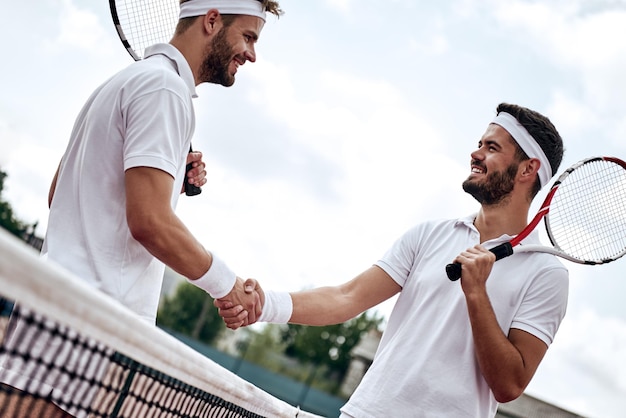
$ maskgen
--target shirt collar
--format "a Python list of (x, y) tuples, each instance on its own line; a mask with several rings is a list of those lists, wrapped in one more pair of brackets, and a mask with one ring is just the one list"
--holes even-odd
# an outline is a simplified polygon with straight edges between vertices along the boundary
[[(474, 213), (465, 217), (459, 218), (455, 223), (455, 227), (466, 227), (477, 232), (478, 232), (474, 224), (474, 221), (478, 213)], [(537, 244), (540, 242), (539, 237), (539, 233), (535, 228), (520, 244), (520, 245), (527, 244)], [(509, 241), (515, 237), (507, 234), (504, 234), (499, 237), (486, 242), (497, 244)]]
[(159, 43), (146, 48), (145, 53), (145, 58), (155, 55), (163, 55), (170, 59), (175, 66), (176, 70), (187, 86), (193, 98), (198, 97), (196, 91), (195, 80), (191, 69), (188, 62), (179, 50), (171, 44), (165, 43)]

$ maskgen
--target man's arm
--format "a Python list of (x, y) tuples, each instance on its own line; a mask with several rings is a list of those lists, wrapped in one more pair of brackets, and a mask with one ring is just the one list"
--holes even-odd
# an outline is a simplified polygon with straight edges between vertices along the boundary
[[(366, 310), (390, 298), (401, 291), (401, 287), (383, 270), (375, 265), (368, 269), (353, 279), (341, 285), (324, 287), (290, 293), (293, 308), (289, 323), (319, 326), (341, 323), (355, 317)], [(224, 300), (215, 300), (215, 304), (228, 327), (234, 329), (241, 326), (242, 318), (241, 307)], [(265, 300), (263, 293), (261, 297), (264, 302)]]
[[(126, 171), (125, 175), (126, 197), (126, 213), (128, 226), (133, 237), (139, 242), (154, 256), (177, 272), (192, 280), (200, 278), (206, 274), (213, 262), (213, 257), (195, 238), (173, 211), (170, 204), (171, 196), (174, 185), (174, 180), (168, 173), (154, 168), (144, 167), (135, 167)], [(245, 293), (242, 279), (237, 278), (234, 288), (225, 298), (241, 304), (249, 317), (248, 321), (256, 321), (256, 309), (261, 307), (258, 292)]]
[(59, 163), (51, 184), (50, 186), (48, 198), (48, 205), (50, 209), (51, 205), (54, 195), (55, 191), (61, 163)]
[(341, 285), (330, 287), (323, 287), (291, 293), (293, 305), (293, 311), (289, 322), (297, 324), (321, 326), (341, 323), (353, 318), (367, 310), (390, 298), (401, 291), (401, 287), (383, 270), (377, 266), (372, 266), (353, 279)]
[(520, 396), (530, 382), (545, 354), (548, 348), (543, 341), (529, 333), (516, 329), (510, 329), (508, 336), (503, 333), (498, 323), (486, 290), (486, 282), (496, 257), (482, 246), (477, 246), (461, 254), (455, 261), (460, 262), (462, 266), (461, 284), (465, 295), (477, 359), (482, 374), (498, 402), (508, 402)]

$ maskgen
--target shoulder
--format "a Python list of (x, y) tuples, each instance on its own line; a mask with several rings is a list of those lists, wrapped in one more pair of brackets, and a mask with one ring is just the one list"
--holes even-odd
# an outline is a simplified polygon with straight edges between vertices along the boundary
[(454, 236), (457, 230), (464, 227), (458, 225), (459, 219), (436, 219), (422, 222), (413, 226), (404, 232), (395, 242), (393, 250), (406, 249), (411, 249), (411, 251), (417, 251), (425, 246), (439, 245), (452, 242)]
[(433, 219), (431, 220), (425, 221), (415, 225), (408, 230), (405, 234), (417, 234), (433, 232), (440, 231), (450, 231), (456, 228), (455, 227), (464, 225), (464, 219)]
[(558, 300), (566, 304), (569, 291), (569, 271), (561, 261), (554, 255), (543, 253), (528, 253), (523, 257), (519, 258), (518, 265), (523, 267), (524, 273), (532, 272), (528, 286), (528, 294), (531, 299), (547, 299)]
[(165, 55), (157, 54), (131, 64), (117, 73), (108, 82), (109, 86), (127, 95), (141, 95), (151, 93), (157, 91), (169, 91), (174, 92), (179, 96), (192, 98), (192, 94), (185, 81), (179, 74), (175, 63)]
[(455, 239), (460, 236), (464, 237), (470, 233), (474, 227), (473, 226), (473, 216), (469, 217), (454, 219), (435, 219), (423, 222), (410, 229), (405, 235), (409, 237), (418, 238), (421, 240), (433, 240), (439, 242)]
[(129, 67), (129, 80), (143, 84), (145, 88), (150, 86), (156, 89), (166, 89), (184, 93), (187, 91), (186, 85), (167, 57), (157, 55), (136, 63)]

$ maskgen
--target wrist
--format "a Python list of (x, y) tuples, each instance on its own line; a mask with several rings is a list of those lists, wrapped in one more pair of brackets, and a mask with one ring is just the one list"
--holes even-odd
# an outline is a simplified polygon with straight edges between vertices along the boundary
[(280, 324), (284, 324), (288, 323), (291, 317), (293, 309), (293, 304), (290, 293), (286, 292), (265, 291), (265, 301), (262, 310), (262, 312), (258, 320), (260, 322), (266, 322)]
[(202, 276), (194, 280), (186, 279), (191, 283), (207, 292), (212, 298), (217, 299), (224, 297), (232, 291), (236, 281), (236, 274), (230, 270), (223, 260), (222, 260), (214, 254), (212, 254), (212, 263), (208, 271)]

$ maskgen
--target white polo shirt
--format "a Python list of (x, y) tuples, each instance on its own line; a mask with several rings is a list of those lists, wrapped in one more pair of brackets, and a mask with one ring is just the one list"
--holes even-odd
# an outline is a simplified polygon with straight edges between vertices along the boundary
[[(113, 297), (151, 323), (155, 322), (164, 266), (131, 236), (126, 220), (124, 172), (131, 167), (145, 166), (164, 170), (176, 180), (170, 204), (175, 207), (185, 176), (186, 159), (195, 124), (192, 99), (195, 95), (195, 84), (192, 72), (182, 54), (170, 44), (159, 44), (145, 50), (147, 58), (128, 67), (108, 80), (93, 93), (78, 116), (66, 151), (62, 160), (51, 210), (43, 252), (48, 259), (55, 261), (91, 285)], [(80, 399), (71, 399), (78, 405), (90, 405), (94, 391), (86, 391), (84, 382), (71, 376), (75, 370), (86, 370), (91, 357), (70, 341), (60, 341), (53, 332), (38, 330), (38, 338), (29, 348), (29, 359), (19, 356), (14, 357), (7, 354), (0, 356), (0, 381), (22, 389), (36, 387), (42, 397), (50, 394), (55, 401), (80, 394)], [(4, 343), (9, 354), (32, 330), (30, 324), (24, 321), (10, 321)], [(59, 353), (69, 353), (63, 360), (65, 373), (55, 370), (44, 375), (34, 366), (40, 357), (46, 365)], [(100, 361), (98, 369), (88, 369), (95, 379), (107, 368), (107, 361)], [(85, 412), (72, 407), (67, 411), (82, 418)]]
[[(377, 264), (391, 276), (402, 288), (387, 325), (373, 363), (342, 412), (354, 417), (362, 418), (388, 416), (401, 417), (491, 417), (495, 415), (498, 404), (482, 375), (475, 357), (473, 338), (464, 295), (459, 282), (450, 282), (445, 273), (445, 267), (462, 251), (479, 243), (479, 233), (473, 225), (474, 215), (460, 220), (434, 221), (416, 226), (401, 237)], [(502, 331), (507, 335), (512, 327), (529, 332), (550, 346), (566, 310), (568, 291), (568, 271), (555, 256), (537, 253), (519, 253), (496, 262), (487, 283), (489, 297)], [(488, 249), (512, 238), (505, 236), (483, 243)], [(539, 243), (538, 234), (532, 234), (523, 243)]]
[(146, 49), (146, 59), (129, 66), (108, 80), (92, 94), (78, 116), (66, 151), (62, 159), (58, 180), (50, 212), (49, 223), (43, 251), (49, 259), (60, 264), (93, 286), (113, 297), (151, 323), (155, 322), (164, 266), (133, 238), (127, 225), (124, 174), (127, 169), (140, 166), (152, 167), (165, 171), (175, 179), (175, 185), (171, 198), (171, 207), (175, 208), (185, 176), (185, 164), (195, 125), (192, 97), (196, 97), (194, 77), (184, 56), (171, 44), (159, 44)]

